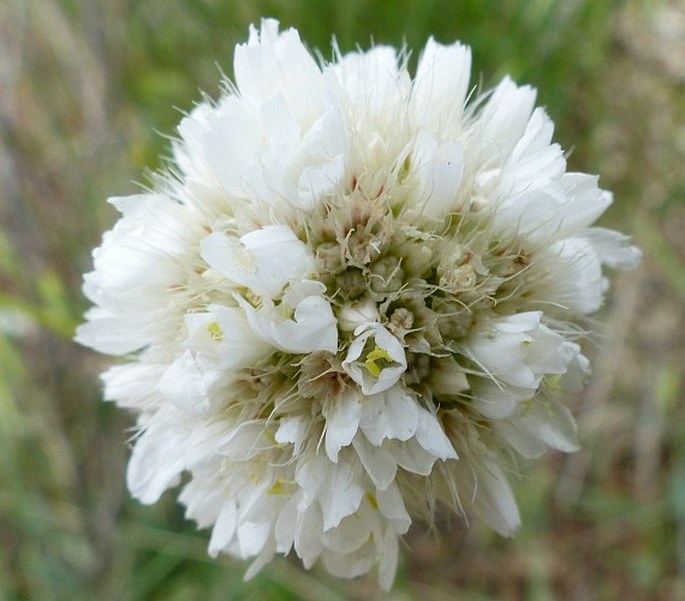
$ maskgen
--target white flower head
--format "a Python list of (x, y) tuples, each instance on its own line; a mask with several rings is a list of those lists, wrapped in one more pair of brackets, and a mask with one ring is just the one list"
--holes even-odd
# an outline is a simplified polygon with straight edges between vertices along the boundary
[(592, 175), (569, 173), (549, 116), (535, 105), (536, 91), (506, 78), (493, 90), (469, 101), (471, 52), (458, 42), (447, 46), (428, 40), (413, 80), (400, 53), (386, 45), (337, 57), (328, 65), (312, 57), (294, 29), (280, 31), (276, 21), (264, 20), (235, 51), (235, 79), (215, 102), (203, 102), (182, 120), (174, 147), (175, 175), (160, 176), (158, 191), (111, 201), (123, 215), (94, 252), (94, 270), (85, 276), (84, 291), (93, 304), (77, 334), (78, 342), (124, 359), (104, 373), (105, 398), (137, 413), (138, 430), (126, 480), (134, 497), (153, 504), (166, 489), (184, 483), (179, 498), (200, 527), (212, 529), (208, 550), (254, 561), (246, 574), (251, 577), (277, 554), (296, 553), (307, 569), (319, 561), (333, 575), (352, 578), (376, 569), (381, 587), (390, 589), (398, 563), (399, 543), (415, 517), (434, 519), (432, 508), (443, 507), (478, 515), (500, 534), (512, 535), (521, 521), (507, 474), (513, 457), (539, 457), (548, 447), (567, 452), (577, 448), (575, 423), (562, 394), (580, 390), (590, 371), (581, 347), (579, 321), (599, 308), (609, 283), (602, 268), (635, 266), (640, 253), (619, 233), (592, 225), (612, 200)]

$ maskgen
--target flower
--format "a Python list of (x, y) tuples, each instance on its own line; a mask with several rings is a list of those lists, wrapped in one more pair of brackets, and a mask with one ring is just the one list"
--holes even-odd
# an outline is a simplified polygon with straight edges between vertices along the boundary
[[(342, 363), (343, 369), (354, 382), (360, 386), (364, 395), (370, 395), (382, 392), (393, 386), (407, 369), (407, 362), (402, 344), (381, 323), (365, 323), (357, 327), (354, 331), (355, 337), (350, 345), (345, 359)], [(372, 348), (365, 352), (363, 351), (373, 336)], [(364, 354), (364, 359), (363, 363), (357, 360)]]
[(563, 403), (563, 393), (580, 389), (590, 370), (580, 345), (583, 320), (600, 307), (607, 285), (601, 266), (631, 267), (640, 253), (619, 233), (592, 225), (612, 201), (594, 176), (567, 172), (563, 151), (552, 141), (553, 125), (543, 108), (535, 108), (535, 90), (507, 79), (469, 102), (470, 49), (458, 43), (446, 46), (429, 39), (412, 80), (400, 52), (383, 46), (336, 57), (332, 64), (316, 62), (293, 29), (280, 32), (276, 21), (266, 19), (235, 52), (235, 80), (215, 103), (201, 102), (180, 124), (171, 174), (158, 176), (154, 192), (111, 200), (122, 216), (94, 253), (94, 270), (85, 276), (84, 292), (94, 302), (75, 338), (84, 345), (124, 359), (103, 373), (106, 398), (137, 413), (137, 433), (128, 471), (128, 487), (140, 501), (153, 504), (166, 489), (184, 483), (180, 496), (188, 517), (212, 531), (208, 552), (254, 559), (248, 577), (278, 554), (296, 553), (307, 568), (319, 561), (333, 574), (351, 578), (377, 567), (380, 586), (389, 590), (395, 576), (400, 539), (414, 519), (431, 519), (444, 510), (477, 514), (502, 535), (511, 535), (521, 522), (507, 475), (515, 454), (534, 459), (549, 447), (570, 452), (577, 447), (574, 419)]

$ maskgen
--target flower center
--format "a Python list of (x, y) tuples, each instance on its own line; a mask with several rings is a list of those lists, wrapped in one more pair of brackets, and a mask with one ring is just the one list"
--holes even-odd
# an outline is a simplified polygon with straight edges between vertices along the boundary
[(368, 353), (364, 364), (368, 372), (374, 377), (378, 378), (382, 370), (393, 365), (393, 364), (398, 365), (392, 358), (385, 349), (380, 348), (378, 345), (373, 350)]

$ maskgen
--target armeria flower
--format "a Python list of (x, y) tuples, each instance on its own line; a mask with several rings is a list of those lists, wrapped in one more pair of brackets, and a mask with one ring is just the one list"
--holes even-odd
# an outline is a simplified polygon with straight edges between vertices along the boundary
[(332, 574), (351, 578), (377, 567), (381, 587), (389, 589), (395, 574), (400, 539), (415, 518), (431, 520), (442, 511), (476, 513), (503, 535), (513, 534), (520, 520), (508, 479), (512, 456), (537, 457), (548, 447), (571, 452), (577, 446), (574, 420), (559, 395), (580, 387), (590, 371), (578, 341), (585, 317), (600, 307), (607, 285), (601, 266), (631, 267), (640, 255), (622, 234), (591, 226), (612, 201), (593, 175), (566, 172), (564, 153), (552, 140), (553, 126), (543, 108), (535, 108), (535, 91), (505, 78), (494, 90), (476, 96), (469, 85), (470, 49), (458, 43), (446, 46), (429, 39), (412, 81), (401, 53), (385, 46), (352, 53), (322, 65), (307, 52), (294, 29), (279, 32), (277, 22), (266, 19), (235, 52), (235, 79), (215, 103), (203, 102), (181, 121), (171, 175), (160, 175), (154, 192), (111, 200), (122, 216), (94, 253), (94, 270), (85, 276), (84, 292), (94, 303), (76, 337), (81, 343), (124, 359), (103, 374), (106, 398), (138, 413), (138, 430), (128, 470), (128, 487), (143, 503), (154, 503), (166, 489), (184, 483), (179, 498), (198, 525), (212, 529), (209, 551), (253, 560), (250, 576), (277, 554), (297, 553), (307, 568), (320, 561)]

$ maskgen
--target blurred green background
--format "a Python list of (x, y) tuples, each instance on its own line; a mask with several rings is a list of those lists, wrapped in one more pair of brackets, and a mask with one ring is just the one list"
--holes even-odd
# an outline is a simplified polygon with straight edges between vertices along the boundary
[[(448, 600), (674, 600), (685, 598), (685, 407), (682, 401), (685, 356), (685, 2), (597, 0), (346, 0), (342, 1), (188, 0), (1, 0), (0, 5), (0, 600), (290, 600), (395, 599)], [(586, 349), (595, 359), (594, 378), (583, 395), (570, 400), (580, 423), (583, 451), (571, 456), (551, 453), (514, 484), (525, 524), (519, 535), (509, 541), (455, 518), (451, 526), (432, 533), (418, 523), (407, 537), (396, 586), (388, 596), (379, 594), (372, 579), (339, 583), (316, 569), (305, 573), (294, 560), (278, 558), (251, 583), (242, 582), (243, 563), (206, 556), (207, 535), (184, 520), (173, 491), (151, 508), (132, 501), (125, 489), (126, 440), (132, 417), (101, 401), (98, 374), (110, 361), (78, 347), (69, 340), (87, 305), (80, 291), (81, 273), (91, 268), (90, 252), (117, 217), (105, 197), (134, 193), (169, 150), (168, 136), (202, 91), (217, 97), (220, 72), (230, 75), (233, 46), (246, 38), (248, 24), (268, 15), (298, 28), (307, 44), (329, 58), (333, 34), (343, 51), (385, 42), (413, 49), (413, 62), (430, 34), (445, 43), (459, 38), (474, 49), (474, 82), (489, 88), (505, 73), (539, 88), (539, 98), (557, 124), (557, 140), (570, 151), (570, 168), (600, 174), (602, 186), (614, 190), (617, 199), (602, 223), (632, 233), (646, 254), (638, 271), (612, 275), (612, 289), (603, 312), (604, 338)]]

